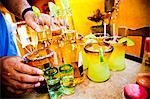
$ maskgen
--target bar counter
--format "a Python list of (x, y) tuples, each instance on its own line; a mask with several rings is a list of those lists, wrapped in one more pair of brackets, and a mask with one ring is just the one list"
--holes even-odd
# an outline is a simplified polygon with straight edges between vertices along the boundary
[[(87, 78), (80, 84), (75, 87), (75, 93), (71, 95), (63, 95), (61, 99), (125, 99), (124, 96), (123, 92), (123, 88), (126, 84), (135, 83), (136, 83), (136, 77), (138, 73), (143, 72), (150, 72), (150, 67), (142, 65), (143, 64), (127, 59), (125, 60), (126, 68), (124, 70), (120, 71), (111, 71), (111, 75), (110, 79), (104, 82), (100, 83), (96, 83), (91, 81)], [(37, 94), (37, 93), (33, 91), (31, 94), (31, 92), (24, 95), (23, 98), (28, 99), (49, 99), (49, 98), (48, 94)]]

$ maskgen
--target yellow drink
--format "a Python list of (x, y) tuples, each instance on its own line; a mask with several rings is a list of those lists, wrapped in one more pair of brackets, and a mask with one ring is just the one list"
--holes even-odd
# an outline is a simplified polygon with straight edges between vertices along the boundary
[(77, 51), (77, 48), (75, 44), (65, 44), (62, 49), (62, 53), (64, 62), (66, 65), (66, 63), (71, 64), (73, 62), (77, 62), (76, 57), (77, 53), (76, 55)]
[(90, 52), (87, 52), (88, 66), (88, 77), (93, 81), (98, 82), (102, 82), (107, 80), (108, 78), (109, 80), (110, 74), (110, 73), (108, 65), (105, 60), (104, 57), (104, 53), (103, 48), (106, 46), (102, 45), (104, 46), (100, 46), (96, 44), (91, 44), (93, 45), (89, 45), (89, 49), (88, 47), (86, 47), (86, 51), (88, 51)]
[(99, 64), (100, 61), (99, 50), (101, 47), (103, 49), (105, 53), (104, 54), (105, 58), (104, 56), (104, 61), (107, 62), (110, 55), (110, 51), (112, 50), (112, 46), (108, 46), (104, 44), (100, 44), (94, 43), (93, 44), (89, 44), (85, 46), (85, 52), (84, 50), (82, 54), (83, 60), (83, 68), (86, 69), (90, 66), (90, 63), (97, 64)]
[(101, 82), (105, 81), (110, 78), (110, 73), (109, 68), (107, 64), (108, 63), (102, 62), (97, 63), (99, 62), (95, 63), (93, 63), (91, 62), (88, 69), (88, 77), (93, 81), (97, 82)]
[(109, 68), (114, 71), (121, 70), (123, 70), (125, 67), (125, 52), (124, 45), (120, 44), (114, 44), (113, 47), (114, 45), (114, 49), (112, 53), (109, 58), (108, 63), (109, 61)]

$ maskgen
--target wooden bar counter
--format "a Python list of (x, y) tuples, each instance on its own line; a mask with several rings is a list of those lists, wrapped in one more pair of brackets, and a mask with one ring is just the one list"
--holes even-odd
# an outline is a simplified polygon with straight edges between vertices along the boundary
[[(87, 78), (80, 84), (75, 87), (75, 93), (71, 95), (63, 95), (61, 99), (125, 99), (124, 96), (123, 92), (123, 88), (126, 84), (135, 83), (136, 83), (136, 77), (138, 73), (143, 72), (150, 72), (150, 67), (142, 65), (143, 64), (127, 59), (125, 61), (126, 66), (125, 70), (121, 71), (116, 71), (118, 72), (111, 71), (111, 75), (110, 79), (104, 82), (100, 83), (96, 83), (91, 81)], [(24, 95), (23, 98), (28, 99), (49, 99), (49, 98), (48, 94), (38, 94), (33, 91), (31, 94), (31, 92)]]

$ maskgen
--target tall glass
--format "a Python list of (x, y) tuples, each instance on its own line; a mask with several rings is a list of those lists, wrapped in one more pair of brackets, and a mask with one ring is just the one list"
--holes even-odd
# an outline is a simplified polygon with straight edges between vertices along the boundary
[(66, 64), (70, 64), (74, 62), (77, 62), (76, 56), (77, 50), (76, 44), (64, 43), (63, 48), (62, 46), (62, 51), (63, 53), (62, 54), (64, 63)]
[(113, 71), (117, 71), (125, 69), (125, 46), (123, 44), (115, 43), (117, 44), (113, 44), (114, 48), (113, 52), (112, 53), (109, 58), (108, 62), (109, 64), (109, 68)]
[(37, 49), (39, 49), (46, 48), (50, 45), (52, 37), (51, 32), (51, 30), (45, 25), (46, 26), (41, 26), (41, 31), (39, 32), (37, 32), (38, 40), (38, 44)]
[[(38, 68), (44, 70), (45, 66), (46, 67), (52, 66), (53, 62), (53, 54), (54, 54), (52, 50), (45, 48), (47, 49), (42, 49), (36, 50), (30, 53), (25, 54), (23, 57), (25, 63)], [(47, 89), (46, 82), (47, 81), (43, 81), (42, 80), (41, 85), (40, 87), (34, 89), (39, 93), (44, 93), (48, 91)]]
[(64, 33), (64, 38), (65, 42), (74, 43), (76, 38), (75, 39), (76, 35), (76, 31), (74, 30), (65, 30)]

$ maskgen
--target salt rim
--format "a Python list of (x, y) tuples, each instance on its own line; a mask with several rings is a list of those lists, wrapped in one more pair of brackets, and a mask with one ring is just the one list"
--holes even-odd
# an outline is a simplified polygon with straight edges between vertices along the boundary
[[(47, 48), (45, 49), (43, 49), (35, 50), (30, 53), (25, 54), (23, 57), (22, 57), (24, 62), (27, 63), (33, 61), (41, 60), (47, 58), (52, 57), (50, 56), (54, 55), (54, 51)], [(50, 52), (48, 55), (37, 58), (33, 58), (32, 60), (27, 58), (27, 56), (28, 56), (34, 53), (39, 51), (40, 50), (49, 50)]]

